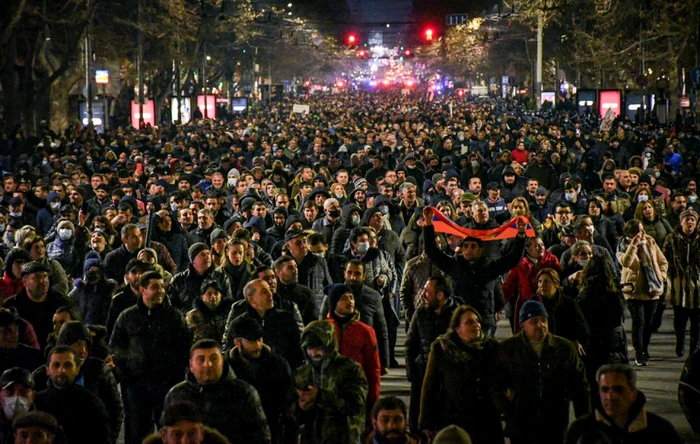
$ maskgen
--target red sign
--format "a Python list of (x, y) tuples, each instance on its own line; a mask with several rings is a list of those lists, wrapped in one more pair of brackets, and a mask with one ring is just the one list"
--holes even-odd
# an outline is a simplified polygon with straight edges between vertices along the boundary
[[(154, 100), (149, 100), (143, 104), (143, 119), (146, 124), (151, 124), (153, 127), (155, 124), (155, 117)], [(139, 114), (139, 105), (136, 101), (131, 101), (131, 123), (134, 128), (140, 129), (139, 125), (141, 116)]]
[(599, 93), (599, 110), (600, 116), (605, 116), (608, 110), (611, 110), (615, 117), (619, 116), (621, 112), (621, 92), (618, 90), (601, 90)]

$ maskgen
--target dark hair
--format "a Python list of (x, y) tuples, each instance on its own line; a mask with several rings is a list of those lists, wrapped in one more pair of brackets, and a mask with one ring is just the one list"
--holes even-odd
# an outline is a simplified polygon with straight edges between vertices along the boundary
[(287, 262), (294, 261), (294, 258), (288, 255), (283, 255), (278, 258), (275, 261), (273, 265), (275, 271), (282, 269), (283, 267)]
[(628, 220), (623, 227), (623, 235), (629, 238), (631, 238), (635, 236), (639, 233), (640, 229), (640, 225), (642, 225), (642, 223), (639, 219), (634, 219)]
[(451, 317), (449, 325), (449, 331), (454, 331), (459, 325), (461, 321), (462, 316), (466, 313), (470, 312), (474, 313), (477, 317), (480, 323), (484, 322), (483, 321), (482, 317), (478, 311), (473, 307), (469, 305), (459, 305), (454, 311)]
[(54, 315), (62, 313), (68, 313), (73, 321), (80, 321), (82, 320), (80, 315), (76, 308), (73, 306), (65, 305), (56, 309), (54, 313)]
[(190, 348), (190, 358), (196, 350), (211, 349), (215, 348), (221, 350), (221, 345), (217, 341), (210, 339), (200, 339), (193, 344)]
[(363, 275), (366, 271), (366, 264), (360, 260), (356, 259), (350, 259), (346, 264), (344, 268), (346, 270), (349, 265), (352, 265), (361, 267), (363, 271)]
[(187, 401), (174, 404), (165, 409), (163, 416), (163, 423), (165, 427), (171, 427), (182, 421), (188, 421), (196, 423), (202, 423), (203, 420), (201, 412), (197, 405)]
[(47, 359), (46, 364), (48, 367), (50, 364), (52, 355), (57, 354), (61, 354), (68, 353), (72, 354), (74, 361), (76, 360), (76, 353), (73, 348), (67, 345), (56, 345), (47, 353), (46, 358)]
[(636, 372), (630, 365), (621, 363), (610, 363), (603, 365), (597, 369), (596, 374), (596, 381), (599, 381), (601, 376), (604, 374), (613, 373), (618, 373), (623, 375), (626, 379), (629, 384), (632, 388), (636, 388), (636, 384), (637, 380)]
[(366, 227), (355, 227), (357, 228), (353, 228), (351, 232), (349, 237), (350, 241), (354, 243), (358, 240), (360, 236), (365, 235), (366, 235), (370, 238), (370, 232), (368, 228)]
[(582, 271), (579, 287), (581, 289), (585, 288), (589, 291), (596, 292), (610, 292), (615, 293), (619, 292), (619, 286), (615, 274), (612, 261), (602, 254), (593, 254), (584, 267)]
[(257, 276), (258, 275), (263, 272), (270, 270), (272, 271), (271, 267), (265, 264), (262, 264), (255, 268), (253, 274)]
[(430, 277), (428, 281), (435, 281), (435, 288), (436, 292), (442, 292), (445, 296), (446, 299), (452, 297), (452, 289), (450, 284), (444, 276), (439, 274), (437, 274)]
[(315, 232), (314, 232), (307, 237), (307, 244), (310, 245), (318, 245), (320, 244), (327, 245), (327, 242), (325, 237), (321, 233)]
[(380, 411), (385, 410), (393, 410), (400, 409), (405, 419), (407, 416), (407, 407), (404, 401), (399, 398), (395, 396), (385, 396), (378, 399), (375, 403), (373, 407), (371, 412), (372, 418), (377, 419)]
[(151, 280), (164, 279), (162, 275), (157, 271), (148, 271), (140, 276), (139, 281), (139, 288), (146, 288)]

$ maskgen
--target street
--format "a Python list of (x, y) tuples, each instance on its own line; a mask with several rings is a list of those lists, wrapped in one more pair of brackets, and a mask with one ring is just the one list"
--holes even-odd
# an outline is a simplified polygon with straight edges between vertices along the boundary
[[(700, 436), (694, 435), (679, 405), (677, 395), (678, 379), (683, 367), (684, 359), (675, 357), (675, 341), (672, 328), (672, 309), (667, 309), (664, 313), (663, 323), (660, 331), (652, 336), (650, 351), (651, 360), (647, 367), (635, 367), (638, 373), (638, 388), (647, 396), (647, 409), (670, 421), (678, 431), (684, 443), (700, 443)], [(406, 380), (404, 368), (390, 369), (389, 374), (382, 378), (382, 395), (394, 395), (400, 397), (408, 404), (409, 398), (409, 385)], [(399, 336), (396, 353), (398, 361), (403, 364), (405, 334), (403, 324), (399, 329)], [(508, 321), (501, 320), (496, 335), (498, 339), (505, 339), (510, 335)], [(625, 325), (628, 337), (628, 347), (629, 355), (633, 357), (634, 353), (630, 339), (631, 321), (627, 312)]]

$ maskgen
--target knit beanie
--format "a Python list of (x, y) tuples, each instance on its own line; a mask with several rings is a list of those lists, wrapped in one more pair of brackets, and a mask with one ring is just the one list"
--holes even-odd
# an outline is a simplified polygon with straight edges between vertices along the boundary
[(350, 287), (344, 284), (332, 284), (327, 287), (328, 300), (329, 304), (329, 308), (331, 313), (335, 311), (335, 308), (338, 302), (342, 297), (346, 293), (353, 293)]
[(521, 308), (519, 314), (519, 322), (521, 325), (531, 318), (538, 316), (544, 316), (548, 318), (548, 314), (544, 306), (541, 302), (532, 299), (525, 302)]
[(209, 248), (206, 244), (201, 242), (197, 242), (192, 245), (188, 250), (188, 256), (191, 263), (193, 263), (194, 260), (198, 254), (205, 250), (209, 250)]

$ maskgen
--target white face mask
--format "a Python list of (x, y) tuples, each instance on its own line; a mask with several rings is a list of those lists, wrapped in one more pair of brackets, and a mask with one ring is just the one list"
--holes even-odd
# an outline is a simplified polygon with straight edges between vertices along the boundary
[(59, 229), (58, 232), (59, 237), (63, 240), (67, 240), (71, 239), (73, 235), (73, 231), (70, 229)]
[(369, 243), (367, 242), (359, 242), (357, 248), (358, 253), (363, 254), (367, 252), (369, 248)]
[(25, 413), (29, 411), (30, 404), (28, 398), (23, 397), (19, 396), (14, 396), (12, 397), (8, 397), (4, 399), (4, 403), (2, 407), (6, 417), (10, 420)]
[(6, 225), (4, 224), (0, 224), (0, 232), (4, 232), (6, 227)]
[(648, 196), (644, 195), (639, 195), (637, 198), (638, 202), (648, 201)]
[(360, 223), (360, 219), (361, 220), (359, 215), (354, 215), (351, 217), (351, 221), (352, 225), (356, 226)]
[(61, 202), (60, 201), (58, 202), (53, 202), (50, 204), (50, 208), (54, 210), (54, 211), (58, 211), (59, 210), (61, 206)]
[(237, 180), (234, 176), (233, 178), (228, 178), (228, 185), (232, 187), (236, 186), (237, 182)]
[(10, 212), (10, 216), (13, 217), (20, 217), (22, 216), (22, 212)]

